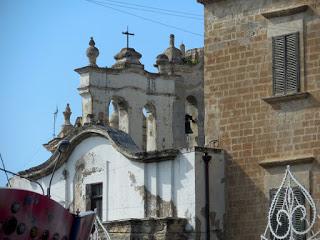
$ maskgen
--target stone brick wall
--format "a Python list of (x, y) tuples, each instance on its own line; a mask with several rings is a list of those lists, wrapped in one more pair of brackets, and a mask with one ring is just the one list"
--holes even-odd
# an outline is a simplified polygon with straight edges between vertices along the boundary
[[(308, 187), (320, 209), (319, 167), (316, 163), (320, 158), (320, 23), (320, 1), (314, 0), (281, 0), (277, 1), (265, 0), (227, 0), (223, 1), (199, 1), (205, 4), (205, 60), (204, 81), (205, 103), (205, 126), (206, 144), (210, 145), (214, 144), (225, 149), (228, 154), (227, 172), (227, 192), (226, 239), (230, 240), (253, 239), (259, 239), (267, 223), (266, 219), (269, 203), (267, 175), (273, 174), (275, 167), (281, 173), (284, 168), (280, 166), (289, 163), (299, 165), (297, 158), (304, 159), (310, 156), (315, 160), (303, 165), (312, 173), (307, 175), (310, 179), (301, 180), (310, 183)], [(272, 90), (272, 34), (275, 30), (279, 32), (302, 31), (302, 36), (300, 44), (301, 64), (301, 92), (306, 94), (296, 95), (291, 98), (274, 98)], [(295, 12), (296, 7), (304, 4), (308, 5), (306, 9)], [(263, 167), (262, 161), (271, 162), (267, 169)], [(278, 9), (290, 9), (282, 12)], [(272, 12), (276, 14), (261, 14)]]

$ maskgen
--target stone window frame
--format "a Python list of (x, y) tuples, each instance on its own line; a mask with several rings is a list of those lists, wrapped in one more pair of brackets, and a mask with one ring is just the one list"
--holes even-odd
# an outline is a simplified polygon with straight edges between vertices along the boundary
[[(305, 28), (304, 24), (305, 12), (309, 9), (308, 5), (295, 6), (295, 7), (280, 9), (273, 9), (272, 11), (261, 13), (268, 20), (267, 27), (267, 37), (269, 40), (269, 46), (272, 50), (272, 39), (279, 36), (297, 33), (299, 34), (299, 82), (298, 91), (296, 92), (280, 95), (275, 95), (268, 97), (263, 98), (264, 101), (270, 104), (289, 101), (298, 99), (302, 99), (307, 98), (310, 94), (306, 92), (305, 75), (305, 63), (304, 36)], [(274, 79), (271, 80), (274, 81)]]

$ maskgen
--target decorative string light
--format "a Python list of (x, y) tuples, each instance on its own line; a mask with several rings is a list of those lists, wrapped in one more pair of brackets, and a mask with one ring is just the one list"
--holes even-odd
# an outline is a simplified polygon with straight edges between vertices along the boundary
[[(319, 236), (320, 231), (313, 233), (312, 228), (316, 222), (316, 218), (319, 218), (316, 213), (316, 207), (314, 201), (309, 193), (302, 184), (299, 183), (290, 170), (290, 166), (287, 166), (285, 174), (280, 186), (277, 191), (272, 201), (268, 214), (268, 221), (267, 226), (263, 235), (261, 235), (261, 240), (280, 239), (278, 240), (284, 239), (295, 240), (295, 236), (305, 236), (307, 240), (319, 240), (320, 238), (316, 236)], [(302, 213), (299, 221), (307, 223), (306, 224), (304, 229), (297, 229), (294, 224), (294, 220), (298, 213)], [(305, 199), (305, 206), (298, 201), (298, 197), (295, 190), (299, 190)], [(278, 231), (279, 227), (286, 228), (280, 234)], [(278, 203), (282, 203), (282, 207), (277, 209)], [(272, 219), (276, 218), (276, 224), (272, 224)], [(307, 210), (306, 204), (310, 209), (310, 213)], [(312, 219), (309, 223), (308, 219)]]

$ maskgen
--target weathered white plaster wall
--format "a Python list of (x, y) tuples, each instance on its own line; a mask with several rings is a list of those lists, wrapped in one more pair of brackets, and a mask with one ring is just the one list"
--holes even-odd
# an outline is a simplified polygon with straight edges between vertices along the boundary
[[(175, 159), (150, 163), (139, 163), (128, 159), (114, 148), (106, 137), (92, 136), (83, 140), (76, 146), (66, 162), (57, 170), (54, 176), (51, 189), (52, 198), (74, 212), (78, 209), (82, 211), (86, 210), (86, 184), (103, 183), (103, 220), (108, 221), (132, 218), (157, 217), (179, 217), (189, 219), (189, 231), (204, 231), (204, 220), (203, 216), (204, 202), (204, 166), (202, 158), (204, 152), (191, 150), (182, 150)], [(224, 161), (222, 153), (209, 152), (213, 157), (210, 164), (210, 190), (211, 206), (210, 211), (215, 220), (211, 230), (223, 227), (224, 203)], [(10, 182), (16, 187), (25, 188), (40, 192), (35, 185), (14, 177)], [(46, 190), (51, 176), (47, 176), (38, 180)]]

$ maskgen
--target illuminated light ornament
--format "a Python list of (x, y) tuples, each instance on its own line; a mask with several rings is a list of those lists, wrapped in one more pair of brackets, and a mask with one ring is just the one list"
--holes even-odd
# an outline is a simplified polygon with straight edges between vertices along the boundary
[[(313, 240), (320, 240), (320, 231), (314, 233), (312, 229), (316, 221), (316, 218), (320, 218), (317, 214), (315, 204), (310, 194), (297, 180), (290, 171), (290, 167), (288, 165), (283, 179), (273, 198), (268, 214), (268, 221), (267, 226), (263, 235), (261, 235), (261, 240), (294, 240), (298, 239)], [(302, 228), (297, 226), (297, 222), (305, 226)], [(301, 200), (302, 196), (304, 199), (304, 205)]]

